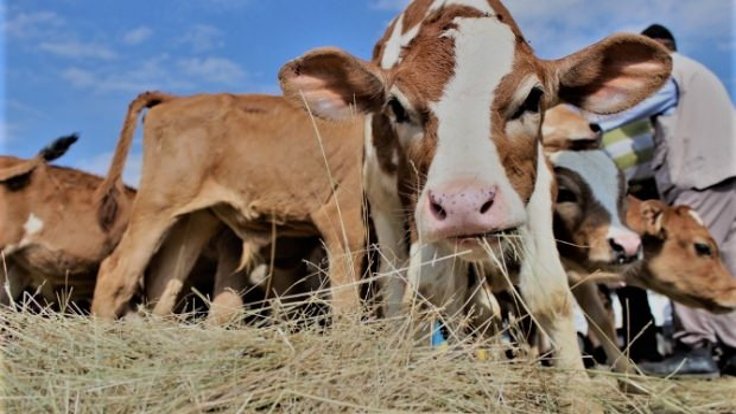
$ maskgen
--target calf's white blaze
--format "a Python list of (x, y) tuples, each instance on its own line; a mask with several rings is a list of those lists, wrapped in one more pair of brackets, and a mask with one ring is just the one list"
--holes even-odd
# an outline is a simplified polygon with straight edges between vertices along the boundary
[[(417, 35), (421, 27), (421, 21), (411, 28), (404, 28), (404, 12), (397, 17), (397, 18), (390, 36), (385, 45), (380, 63), (382, 69), (389, 69), (397, 65), (401, 61), (400, 56), (401, 52)], [(468, 6), (489, 14), (495, 13), (487, 0), (435, 0), (430, 7), (424, 17), (444, 7), (452, 5)]]
[(31, 236), (39, 233), (43, 228), (43, 221), (39, 217), (35, 216), (32, 212), (23, 227), (24, 228), (25, 236)]
[[(513, 189), (505, 171), (496, 147), (491, 138), (491, 110), (496, 88), (504, 76), (511, 72), (515, 53), (515, 36), (508, 25), (502, 23), (496, 17), (484, 18), (459, 18), (454, 21), (458, 27), (442, 34), (455, 40), (455, 71), (439, 101), (431, 104), (431, 108), (438, 120), (437, 148), (428, 172), (427, 182), (419, 200), (419, 206), (426, 204), (431, 189), (462, 179), (474, 180), (483, 185), (496, 187), (508, 216), (506, 222), (519, 224), (525, 220), (524, 204), (519, 196)], [(423, 235), (422, 226), (425, 209), (417, 208), (417, 219), (419, 234)]]
[(435, 0), (430, 7), (429, 12), (433, 12), (443, 7), (447, 7), (452, 5), (465, 6), (474, 8), (488, 14), (494, 14), (494, 11), (487, 0)]
[(417, 35), (421, 26), (422, 25), (418, 24), (404, 32), (404, 14), (402, 13), (397, 19), (391, 34), (385, 45), (381, 59), (381, 65), (382, 69), (390, 69), (400, 62), (400, 56), (402, 49), (408, 45)]

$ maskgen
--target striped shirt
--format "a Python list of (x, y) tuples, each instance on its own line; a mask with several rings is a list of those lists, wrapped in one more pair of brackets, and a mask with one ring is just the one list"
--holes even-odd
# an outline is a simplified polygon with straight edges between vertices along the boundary
[(617, 165), (625, 174), (627, 181), (638, 181), (653, 178), (652, 161), (654, 153), (653, 128), (649, 119), (645, 119), (632, 122), (607, 132), (603, 136), (603, 143), (604, 149), (614, 160)]
[(612, 157), (623, 171), (630, 182), (653, 178), (652, 162), (655, 148), (653, 136), (654, 132), (651, 120), (652, 116), (672, 114), (679, 103), (679, 92), (678, 85), (671, 77), (661, 89), (639, 104), (628, 110), (616, 115), (594, 117), (593, 122), (597, 122), (605, 133), (603, 139), (603, 147)]

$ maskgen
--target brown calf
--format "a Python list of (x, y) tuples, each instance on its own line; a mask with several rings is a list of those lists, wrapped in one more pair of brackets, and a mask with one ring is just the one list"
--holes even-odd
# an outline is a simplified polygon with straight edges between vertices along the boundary
[(547, 110), (542, 127), (543, 144), (546, 152), (551, 153), (566, 150), (586, 150), (601, 149), (602, 131), (598, 124), (588, 122), (580, 111), (572, 106), (563, 104), (554, 107)]
[(720, 257), (719, 248), (700, 218), (692, 209), (686, 206), (677, 206), (671, 207), (658, 200), (641, 201), (629, 196), (629, 209), (627, 215), (627, 224), (643, 236), (645, 261), (640, 268), (629, 271), (624, 274), (627, 283), (656, 291), (688, 306), (705, 309), (714, 313), (725, 313), (733, 311), (736, 306), (736, 280), (727, 269)]
[[(302, 109), (274, 96), (218, 94), (177, 97), (155, 92), (141, 94), (131, 103), (110, 172), (101, 191), (101, 220), (107, 222), (117, 203), (121, 174), (139, 114), (144, 108), (151, 108), (145, 119), (143, 171), (139, 191), (132, 210), (130, 223), (119, 245), (101, 266), (92, 306), (93, 313), (103, 318), (113, 318), (123, 313), (153, 255), (159, 250), (167, 253), (161, 255), (155, 269), (171, 269), (169, 283), (181, 285), (201, 250), (224, 222), (250, 247), (244, 252), (241, 264), (246, 270), (254, 264), (250, 259), (259, 246), (269, 243), (274, 227), (277, 236), (322, 237), (328, 249), (333, 308), (343, 312), (358, 310), (359, 302), (357, 282), (360, 273), (364, 234), (362, 215), (362, 189), (359, 165), (362, 158), (363, 119), (353, 118), (337, 123), (311, 119)], [(186, 225), (176, 232), (174, 247), (167, 247), (167, 232), (186, 219)]]
[(27, 160), (6, 156), (0, 157), (0, 249), (5, 260), (0, 271), (4, 283), (0, 293), (0, 303), (7, 305), (17, 298), (25, 288), (39, 289), (46, 302), (56, 303), (60, 297), (76, 301), (87, 301), (91, 298), (99, 264), (112, 250), (120, 238), (127, 221), (126, 211), (134, 194), (133, 190), (122, 187), (120, 197), (120, 216), (105, 229), (98, 227), (94, 192), (103, 180), (99, 177), (73, 169), (47, 165), (52, 161), (61, 157), (76, 140), (76, 135), (59, 139), (31, 159)]

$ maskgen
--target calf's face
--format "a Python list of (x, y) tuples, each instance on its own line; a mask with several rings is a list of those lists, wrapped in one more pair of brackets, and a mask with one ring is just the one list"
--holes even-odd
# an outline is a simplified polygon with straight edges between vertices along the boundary
[(703, 308), (715, 313), (731, 312), (736, 307), (736, 279), (730, 273), (721, 259), (718, 246), (701, 220), (693, 210), (685, 206), (670, 207), (657, 200), (640, 201), (631, 197), (627, 220), (631, 226), (643, 235), (647, 271), (627, 273), (627, 277), (631, 282), (656, 291), (688, 306)]
[[(11, 253), (13, 249), (20, 247), (25, 237), (29, 237), (41, 231), (43, 224), (40, 218), (32, 214), (29, 203), (29, 194), (31, 182), (43, 182), (46, 165), (35, 160), (23, 160), (13, 157), (1, 156), (0, 161), (0, 249), (6, 254)], [(39, 188), (43, 187), (34, 183), (35, 187)]]
[(628, 228), (625, 224), (626, 185), (624, 176), (609, 156), (603, 150), (590, 150), (586, 151), (560, 151), (550, 154), (550, 159), (553, 163), (558, 186), (554, 220), (556, 238), (560, 240), (559, 249), (562, 255), (576, 261), (590, 271), (601, 270), (617, 271), (623, 265), (636, 261), (642, 257), (641, 242), (640, 236)]
[(602, 134), (602, 130), (599, 125), (587, 121), (580, 111), (568, 105), (558, 105), (546, 111), (544, 122), (542, 127), (543, 143), (546, 152), (552, 152), (566, 150), (592, 150), (601, 148)]
[(654, 43), (636, 36), (617, 36), (561, 60), (545, 61), (536, 59), (507, 10), (496, 2), (488, 2), (487, 10), (449, 5), (428, 17), (415, 38), (404, 50), (401, 62), (390, 70), (383, 70), (337, 49), (317, 49), (285, 65), (279, 74), (285, 95), (303, 103), (318, 116), (336, 119), (360, 112), (382, 119), (389, 124), (382, 127), (401, 149), (397, 159), (400, 187), (409, 209), (413, 237), (424, 243), (442, 243), (481, 254), (483, 242), (498, 243), (500, 234), (512, 232), (527, 221), (527, 205), (536, 187), (537, 169), (541, 164), (540, 132), (544, 109), (564, 99), (597, 113), (617, 112), (632, 105), (656, 89), (669, 74), (670, 64), (668, 53)]

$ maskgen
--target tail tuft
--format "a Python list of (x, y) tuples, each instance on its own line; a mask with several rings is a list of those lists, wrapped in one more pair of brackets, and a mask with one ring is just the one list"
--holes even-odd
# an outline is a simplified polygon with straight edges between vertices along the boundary
[(51, 162), (63, 156), (68, 150), (79, 138), (79, 134), (76, 133), (58, 138), (39, 152), (38, 156), (47, 162)]

